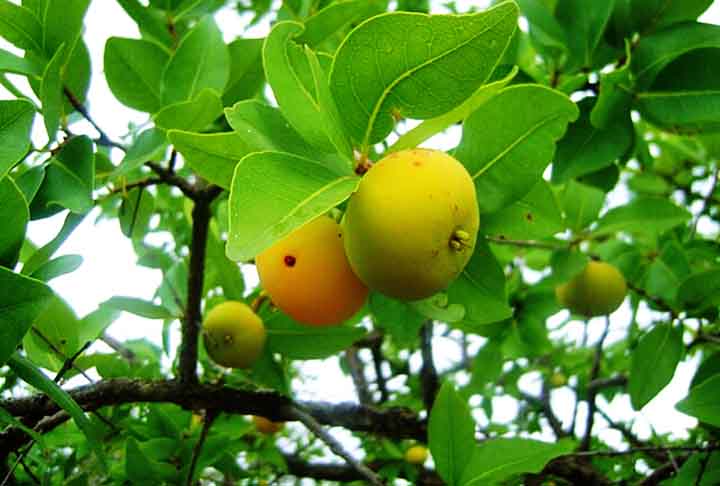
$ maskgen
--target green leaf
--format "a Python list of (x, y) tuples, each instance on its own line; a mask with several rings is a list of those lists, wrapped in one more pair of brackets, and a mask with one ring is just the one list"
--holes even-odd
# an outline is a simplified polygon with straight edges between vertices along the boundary
[(365, 328), (357, 327), (336, 326), (332, 327), (314, 327), (301, 325), (282, 313), (278, 312), (264, 320), (268, 338), (267, 345), (272, 352), (281, 354), (288, 359), (302, 360), (313, 359), (323, 359), (333, 355), (347, 348), (366, 334)]
[(294, 229), (331, 209), (348, 198), (357, 187), (360, 178), (351, 174), (341, 175), (312, 160), (285, 153), (275, 152), (260, 152), (250, 154), (241, 160), (235, 169), (229, 201), (229, 234), (226, 252), (229, 258), (236, 261), (249, 260)]
[(577, 233), (584, 229), (593, 222), (594, 222), (603, 206), (605, 199), (605, 193), (594, 187), (570, 180), (566, 185), (561, 195), (561, 202), (565, 215), (565, 222), (567, 227)]
[(651, 35), (643, 36), (634, 52), (631, 68), (637, 79), (638, 89), (643, 90), (651, 86), (657, 75), (669, 64), (677, 58), (686, 53), (696, 49), (713, 47), (720, 48), (720, 26), (693, 22), (676, 25)]
[(91, 0), (43, 0), (38, 16), (42, 24), (42, 37), (44, 53), (49, 57), (58, 51), (63, 44), (67, 47), (66, 56), (73, 51), (82, 31), (84, 17)]
[(508, 323), (509, 330), (503, 343), (503, 353), (506, 358), (517, 359), (531, 357), (539, 357), (546, 353), (552, 352), (552, 344), (548, 336), (548, 331), (544, 321), (533, 316), (528, 312), (524, 312), (520, 319), (514, 319)]
[(53, 294), (49, 287), (41, 282), (15, 273), (0, 266), (0, 364), (4, 364), (15, 351), (36, 318), (51, 301)]
[(49, 260), (67, 238), (84, 219), (85, 214), (77, 214), (71, 213), (67, 215), (63, 225), (57, 235), (49, 242), (34, 253), (24, 264), (22, 270), (23, 274), (28, 275), (32, 273)]
[(504, 272), (484, 239), (479, 237), (472, 257), (458, 278), (451, 284), (447, 291), (449, 302), (461, 304), (465, 307), (465, 313), (461, 320), (456, 324), (473, 328), (506, 319), (512, 315), (512, 311), (507, 302), (507, 297)]
[(34, 107), (31, 102), (24, 100), (0, 100), (0, 180), (12, 169), (14, 165), (24, 157), (27, 152), (30, 145), (30, 134), (35, 113)]
[[(4, 50), (0, 49), (0, 73), (6, 72), (28, 76), (40, 76), (42, 72), (41, 68), (34, 62), (29, 59), (19, 57)], [(0, 9), (2, 9), (2, 4), (0, 4)]]
[(2, 231), (0, 231), (0, 265), (12, 269), (17, 262), (19, 254), (25, 238), (25, 234), (30, 215), (27, 203), (23, 194), (13, 180), (10, 177), (0, 178), (0, 221), (2, 221)]
[(178, 470), (170, 464), (159, 462), (151, 459), (146, 452), (141, 449), (138, 443), (133, 437), (129, 437), (126, 444), (125, 459), (125, 476), (134, 483), (139, 484), (146, 484), (149, 482), (161, 482), (177, 480)]
[(582, 68), (592, 68), (594, 64), (593, 56), (602, 38), (603, 33), (613, 11), (614, 1), (587, 2), (583, 0), (558, 0), (555, 11), (559, 24), (563, 26), (567, 36), (567, 46), (569, 47), (570, 61), (564, 69), (571, 70)]
[(475, 445), (475, 425), (466, 402), (460, 396), (448, 380), (442, 386), (435, 400), (430, 414), (428, 428), (429, 445), (438, 474), (451, 486), (462, 484), (460, 480), (471, 459)]
[(592, 103), (588, 100), (580, 103), (581, 115), (577, 121), (569, 125), (566, 135), (558, 142), (556, 155), (552, 169), (552, 181), (558, 183), (565, 182), (571, 179), (597, 171), (611, 165), (625, 154), (632, 145), (634, 130), (629, 116), (623, 122), (617, 120), (606, 129), (595, 128), (590, 121)]
[(680, 411), (691, 416), (695, 417), (701, 421), (707, 423), (716, 427), (720, 427), (720, 410), (717, 405), (720, 398), (720, 375), (715, 375), (696, 386), (691, 389), (687, 397), (676, 404), (676, 408)]
[(75, 400), (64, 390), (42, 373), (37, 366), (25, 358), (16, 353), (10, 357), (8, 364), (11, 368), (21, 379), (44, 393), (71, 416), (77, 426), (84, 434), (90, 446), (95, 453), (103, 468), (107, 471), (107, 463), (101, 446), (97, 438), (99, 435), (92, 423), (87, 417)]
[(347, 0), (347, 1), (332, 3), (307, 19), (304, 23), (306, 28), (298, 38), (298, 42), (307, 44), (311, 47), (316, 47), (335, 34), (342, 31), (364, 19), (372, 15), (381, 13), (384, 7), (381, 1), (371, 0)]
[(374, 320), (374, 324), (388, 332), (397, 346), (403, 348), (412, 348), (417, 344), (419, 330), (426, 318), (415, 310), (409, 304), (385, 296), (376, 292), (371, 292), (369, 299), (369, 308)]
[(43, 312), (39, 314), (33, 323), (32, 328), (23, 341), (24, 348), (29, 359), (43, 368), (54, 371), (60, 370), (66, 360), (70, 358), (82, 345), (78, 340), (79, 321), (73, 309), (60, 297), (55, 296)]
[(702, 453), (698, 452), (690, 456), (685, 462), (677, 473), (670, 479), (666, 480), (661, 483), (662, 486), (684, 486), (688, 485), (703, 486), (713, 486), (720, 483), (720, 453), (716, 452), (708, 453)]
[(500, 210), (483, 216), (481, 228), (483, 233), (491, 235), (500, 235), (508, 239), (537, 239), (547, 237), (563, 230), (563, 224), (560, 209), (549, 184), (542, 179), (523, 198)]
[(482, 86), (469, 98), (460, 105), (445, 114), (424, 121), (414, 128), (399, 137), (386, 153), (418, 147), (423, 141), (428, 139), (432, 136), (443, 131), (453, 125), (463, 121), (471, 115), (478, 108), (489, 100), (507, 85), (514, 78), (519, 69), (515, 66), (505, 77), (497, 81)]
[(481, 393), (486, 384), (493, 383), (501, 376), (503, 363), (504, 362), (501, 343), (495, 340), (489, 340), (478, 352), (473, 360), (471, 380), (468, 386), (472, 393)]
[(152, 113), (157, 112), (163, 105), (161, 99), (161, 87), (163, 70), (169, 59), (169, 54), (159, 45), (148, 40), (112, 37), (106, 42), (104, 54), (104, 66), (107, 83), (114, 96), (128, 107), (141, 111)]
[(714, 268), (709, 270), (703, 271), (689, 275), (681, 283), (677, 291), (677, 302), (683, 309), (702, 311), (717, 305), (720, 298), (720, 269)]
[(243, 275), (239, 265), (235, 262), (230, 261), (225, 253), (225, 244), (218, 236), (217, 225), (215, 221), (210, 221), (211, 228), (208, 235), (207, 248), (206, 267), (210, 275), (215, 271), (215, 285), (219, 285), (223, 290), (223, 294), (227, 299), (234, 300), (243, 300), (245, 287)]
[(199, 175), (210, 182), (226, 189), (230, 188), (234, 170), (238, 162), (246, 155), (257, 150), (246, 140), (235, 132), (205, 134), (188, 132), (176, 130), (169, 130), (168, 136), (175, 149), (182, 154), (184, 159), (193, 170)]
[(642, 337), (637, 347), (632, 354), (632, 363), (630, 371), (628, 387), (632, 405), (635, 410), (639, 410), (643, 407), (663, 389), (671, 380), (678, 364), (684, 352), (684, 347), (682, 339), (682, 331), (669, 324), (657, 324), (649, 333)]
[(460, 484), (464, 486), (477, 485), (494, 485), (520, 474), (537, 473), (544, 468), (546, 464), (555, 458), (573, 452), (575, 444), (569, 440), (563, 440), (554, 444), (527, 439), (515, 438), (501, 438), (487, 441), (483, 443), (474, 450), (469, 467), (466, 469)]
[(394, 125), (393, 114), (412, 119), (429, 119), (450, 111), (468, 98), (489, 78), (504, 52), (516, 28), (518, 11), (514, 2), (505, 2), (483, 12), (459, 16), (395, 12), (376, 16), (362, 23), (348, 35), (336, 53), (330, 77), (333, 95), (343, 106), (343, 119), (348, 134), (366, 152), (371, 145), (384, 139), (391, 131)]
[(454, 154), (467, 168), (475, 182), (481, 213), (491, 213), (509, 205), (526, 195), (540, 180), (555, 151), (555, 143), (565, 132), (568, 123), (578, 117), (578, 109), (564, 94), (536, 85), (516, 85), (504, 89), (474, 112), (465, 122), (462, 141)]
[(554, 16), (548, 5), (541, 0), (517, 0), (523, 16), (525, 16), (529, 23), (529, 33), (533, 42), (541, 52), (547, 53), (551, 57), (558, 57), (568, 50), (568, 41), (566, 32)]
[(106, 305), (101, 304), (96, 310), (88, 314), (81, 319), (78, 331), (78, 341), (82, 346), (87, 342), (92, 342), (99, 338), (108, 326), (114, 322), (120, 315), (121, 311)]
[(23, 194), (27, 202), (31, 202), (37, 193), (45, 176), (45, 168), (41, 166), (35, 166), (19, 175), (15, 180), (15, 182), (20, 190)]
[(212, 89), (219, 93), (223, 92), (229, 77), (230, 59), (227, 47), (224, 42), (220, 31), (210, 15), (197, 24), (182, 40), (169, 62), (163, 74), (163, 94), (162, 98), (165, 105), (194, 99), (204, 89)]
[(61, 75), (61, 69), (64, 63), (66, 50), (64, 45), (61, 45), (46, 66), (42, 76), (40, 91), (40, 99), (42, 103), (42, 111), (49, 140), (54, 140), (57, 131), (60, 124), (60, 119), (62, 111), (63, 93), (63, 89)]
[(223, 111), (222, 102), (217, 92), (211, 89), (203, 89), (191, 101), (187, 101), (171, 104), (160, 110), (153, 118), (156, 125), (160, 128), (166, 130), (175, 129), (189, 131), (196, 131), (203, 130), (215, 120), (222, 115)]
[(138, 135), (130, 146), (121, 162), (113, 171), (109, 176), (111, 179), (128, 173), (147, 162), (158, 157), (163, 157), (167, 143), (166, 135), (162, 130), (152, 127), (143, 131)]
[(152, 38), (164, 45), (169, 47), (173, 45), (174, 40), (167, 26), (167, 16), (153, 8), (146, 8), (137, 0), (118, 0), (118, 2), (126, 12), (137, 24), (139, 29), (143, 36)]
[(296, 22), (286, 21), (275, 24), (263, 46), (263, 61), (266, 77), (284, 115), (301, 136), (312, 145), (325, 152), (339, 152), (349, 157), (351, 150), (335, 114), (335, 108), (328, 90), (326, 76), (312, 50), (300, 46), (291, 40), (303, 30), (303, 25)]
[(673, 240), (669, 240), (663, 247), (659, 257), (655, 258), (648, 268), (645, 277), (645, 288), (650, 295), (658, 296), (668, 302), (674, 302), (681, 283), (692, 271), (685, 251), (679, 243)]
[(151, 193), (143, 188), (134, 188), (124, 196), (118, 212), (118, 218), (121, 230), (124, 235), (135, 240), (142, 240), (146, 233), (155, 207), (155, 198)]
[(660, 28), (685, 21), (697, 19), (713, 2), (713, 0), (629, 0), (631, 7), (631, 14), (634, 30), (645, 33), (644, 32)]
[(21, 421), (6, 410), (0, 407), (0, 424), (16, 427), (24, 432), (39, 444), (45, 450), (47, 450), (47, 445), (42, 435), (36, 431), (22, 423)]
[(41, 281), (48, 282), (55, 278), (72, 272), (79, 268), (83, 261), (83, 257), (79, 255), (63, 255), (47, 262), (33, 273), (31, 277)]
[(124, 297), (116, 296), (104, 302), (102, 305), (134, 314), (149, 319), (174, 319), (177, 317), (171, 311), (164, 307), (142, 299), (130, 297)]
[(708, 379), (716, 375), (720, 375), (720, 352), (716, 352), (706, 356), (697, 369), (690, 384), (691, 389), (699, 385)]
[(621, 67), (617, 67), (613, 71), (601, 74), (600, 81), (599, 95), (590, 115), (590, 120), (593, 126), (600, 129), (610, 128), (615, 120), (627, 119), (633, 100), (634, 78), (630, 68), (632, 57), (632, 49), (630, 41), (625, 41), (626, 61)]
[(46, 208), (57, 205), (77, 213), (83, 213), (89, 211), (93, 206), (92, 194), (94, 187), (95, 167), (93, 145), (91, 140), (86, 136), (78, 136), (65, 143), (62, 148), (51, 160), (46, 169), (46, 174), (38, 193), (31, 206), (32, 213), (38, 207)]
[(5, 39), (19, 48), (28, 51), (41, 51), (42, 47), (38, 41), (42, 39), (42, 27), (37, 17), (29, 10), (23, 6), (15, 4), (7, 0), (0, 0), (0, 37), (4, 37)]
[(262, 51), (263, 39), (248, 39), (238, 38), (228, 45), (230, 60), (230, 70), (229, 79), (222, 97), (223, 106), (230, 106), (239, 101), (254, 97), (263, 85), (265, 78), (262, 63)]
[[(667, 199), (654, 197), (638, 197), (626, 205), (614, 208), (607, 212), (600, 220), (593, 234), (598, 235), (612, 234), (620, 231), (644, 233), (651, 232), (660, 233), (686, 222), (691, 217), (687, 210), (676, 205)], [(652, 214), (652, 218), (647, 217)]]

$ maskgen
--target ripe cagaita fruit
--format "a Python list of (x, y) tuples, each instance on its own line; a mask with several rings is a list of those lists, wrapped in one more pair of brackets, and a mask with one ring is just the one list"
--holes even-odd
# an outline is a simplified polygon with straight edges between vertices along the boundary
[(405, 458), (406, 462), (416, 465), (421, 465), (427, 460), (428, 456), (428, 452), (427, 448), (421, 445), (416, 445), (409, 448), (405, 453)]
[(266, 339), (266, 332), (262, 320), (249, 306), (242, 302), (236, 301), (226, 301), (214, 307), (208, 312), (203, 325), (203, 339), (206, 350), (211, 359), (220, 365), (231, 368), (248, 368), (258, 359), (262, 352)]
[(567, 383), (567, 378), (564, 373), (559, 372), (555, 372), (550, 376), (549, 381), (551, 386), (554, 387), (561, 387), (566, 385)]
[(590, 261), (583, 270), (569, 281), (556, 287), (556, 296), (559, 303), (573, 312), (588, 317), (610, 314), (618, 308), (623, 302), (627, 292), (627, 287), (625, 279), (618, 269), (612, 265), (604, 262)]
[(428, 297), (444, 289), (460, 274), (472, 255), (479, 226), (479, 214), (475, 186), (465, 167), (454, 158), (440, 151), (425, 149), (413, 149), (396, 152), (382, 159), (364, 175), (357, 190), (351, 197), (342, 223), (345, 248), (350, 264), (357, 275), (367, 286), (388, 296), (403, 300), (416, 300)]
[(280, 431), (284, 426), (284, 422), (275, 422), (261, 416), (253, 416), (252, 419), (257, 431), (267, 435), (271, 435), (276, 433)]
[(327, 216), (320, 216), (294, 231), (257, 256), (256, 263), (261, 284), (276, 306), (294, 319), (301, 323), (314, 326), (328, 326), (338, 324), (355, 314), (363, 305), (367, 297), (368, 289), (353, 272), (348, 263), (343, 246), (340, 228), (336, 221)]

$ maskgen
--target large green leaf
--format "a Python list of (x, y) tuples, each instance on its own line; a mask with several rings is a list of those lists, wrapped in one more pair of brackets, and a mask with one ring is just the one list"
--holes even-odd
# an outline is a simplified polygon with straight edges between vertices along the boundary
[(89, 444), (95, 453), (104, 469), (107, 469), (106, 459), (98, 439), (99, 434), (92, 423), (77, 403), (69, 394), (53, 381), (46, 376), (37, 366), (25, 358), (16, 353), (12, 355), (8, 364), (19, 377), (30, 385), (43, 392), (59, 406), (71, 416), (77, 426), (84, 434)]
[(42, 47), (40, 43), (42, 40), (42, 26), (36, 16), (29, 10), (23, 6), (17, 5), (7, 0), (0, 0), (0, 37), (4, 37), (8, 41), (12, 43), (20, 49), (31, 51), (41, 51)]
[(365, 151), (373, 144), (382, 140), (390, 133), (394, 125), (394, 116), (416, 119), (433, 118), (449, 111), (463, 102), (487, 81), (504, 52), (517, 25), (518, 8), (514, 2), (505, 2), (483, 12), (460, 16), (396, 12), (376, 16), (362, 23), (350, 33), (336, 53), (330, 78), (333, 95), (343, 110), (343, 118), (348, 134)]
[(0, 363), (4, 364), (14, 352), (36, 318), (47, 306), (53, 297), (52, 291), (44, 283), (15, 273), (0, 266)]
[(591, 124), (591, 114), (592, 104), (591, 100), (580, 102), (581, 115), (575, 123), (570, 124), (564, 137), (558, 142), (556, 156), (553, 162), (552, 175), (553, 182), (564, 182), (570, 179), (595, 172), (611, 165), (625, 154), (632, 144), (634, 131), (629, 115), (625, 120), (615, 120), (607, 129), (598, 129)]
[(584, 0), (559, 0), (555, 8), (556, 16), (559, 22), (565, 29), (570, 56), (570, 63), (565, 69), (591, 68), (594, 64), (593, 56), (602, 38), (603, 33), (613, 10), (614, 1), (604, 1), (588, 2)]
[(324, 359), (347, 348), (365, 335), (365, 329), (361, 327), (355, 327), (337, 326), (324, 328), (301, 325), (282, 313), (277, 312), (264, 320), (268, 338), (267, 345), (272, 352), (279, 353), (287, 358), (300, 360), (315, 359)]
[(32, 324), (32, 328), (23, 341), (24, 348), (29, 359), (43, 368), (54, 371), (60, 370), (66, 360), (70, 358), (85, 343), (80, 343), (78, 338), (79, 328), (79, 321), (73, 309), (61, 297), (55, 296), (43, 312), (39, 314)]
[(104, 58), (104, 67), (108, 86), (118, 100), (127, 106), (138, 110), (153, 113), (162, 108), (161, 95), (161, 86), (163, 70), (169, 59), (169, 54), (159, 45), (148, 40), (110, 37), (105, 45)]
[(342, 174), (331, 170), (316, 161), (281, 152), (261, 152), (250, 154), (241, 160), (235, 169), (230, 196), (229, 209), (229, 233), (226, 251), (229, 259), (243, 261), (249, 260), (294, 229), (329, 210), (349, 197), (356, 188), (360, 178), (350, 173)]
[(254, 97), (263, 85), (264, 79), (264, 73), (262, 63), (262, 51), (263, 39), (250, 39), (238, 38), (228, 45), (230, 60), (230, 75), (222, 97), (223, 106), (230, 106), (238, 101)]
[(222, 102), (218, 93), (212, 89), (203, 89), (195, 96), (190, 100), (171, 104), (166, 106), (154, 115), (153, 119), (157, 127), (166, 130), (175, 129), (189, 131), (199, 131), (205, 129), (215, 120), (222, 115), (223, 109)]
[(631, 34), (633, 30), (643, 33), (668, 26), (672, 24), (696, 19), (712, 4), (714, 0), (624, 0), (614, 2), (618, 5), (627, 4), (621, 23), (626, 25), (626, 34)]
[(183, 38), (164, 71), (162, 97), (164, 104), (176, 103), (193, 99), (204, 89), (209, 88), (222, 94), (229, 77), (230, 59), (227, 47), (223, 41), (222, 34), (210, 15), (200, 22)]
[(505, 276), (501, 267), (484, 239), (479, 238), (472, 257), (457, 279), (448, 288), (447, 293), (449, 302), (455, 304), (462, 304), (465, 308), (465, 313), (461, 320), (453, 324), (464, 326), (471, 329), (508, 318), (512, 315), (512, 309), (508, 306), (505, 282)]
[(9, 177), (4, 178), (0, 178), (0, 221), (2, 221), (2, 231), (0, 231), (0, 266), (4, 266), (12, 269), (17, 262), (21, 247), (25, 238), (26, 227), (30, 217), (28, 206), (24, 196), (14, 181)]
[(703, 271), (689, 275), (682, 281), (677, 291), (677, 302), (683, 309), (702, 311), (717, 305), (720, 300), (720, 269), (714, 268), (709, 270)]
[(369, 308), (375, 325), (385, 330), (390, 335), (397, 346), (405, 348), (412, 348), (417, 344), (419, 330), (426, 318), (406, 303), (385, 296), (376, 292), (371, 292), (369, 299)]
[(465, 469), (470, 463), (475, 445), (475, 425), (467, 405), (453, 387), (448, 380), (442, 386), (434, 402), (429, 418), (428, 429), (429, 445), (435, 464), (437, 472), (449, 486), (460, 485)]
[(0, 100), (0, 179), (2, 179), (17, 162), (20, 161), (27, 152), (30, 144), (30, 133), (32, 126), (35, 111), (32, 103), (24, 100)]
[(149, 319), (172, 319), (176, 317), (174, 314), (164, 307), (139, 298), (129, 297), (123, 297), (117, 296), (106, 301), (101, 305), (111, 308), (131, 313)]
[(83, 257), (79, 255), (63, 255), (48, 261), (35, 271), (30, 277), (46, 282), (58, 277), (74, 271), (79, 268), (83, 261)]
[(111, 179), (126, 174), (139, 167), (148, 161), (163, 157), (167, 144), (166, 136), (164, 131), (155, 127), (152, 127), (140, 132), (128, 148), (122, 161), (112, 172), (109, 176)]
[(134, 188), (125, 195), (123, 197), (121, 205), (118, 211), (118, 218), (121, 230), (124, 235), (135, 240), (142, 240), (145, 235), (155, 207), (155, 198), (151, 193), (143, 188)]
[(81, 214), (69, 213), (66, 218), (62, 227), (58, 233), (53, 239), (30, 256), (23, 266), (22, 273), (26, 275), (31, 274), (39, 268), (52, 257), (52, 256), (60, 247), (69, 236), (84, 219), (85, 214)]
[(385, 6), (383, 0), (348, 0), (346, 1), (332, 3), (307, 19), (304, 23), (305, 31), (299, 36), (298, 41), (307, 44), (312, 47), (318, 46), (333, 35), (370, 16), (382, 12)]
[(584, 229), (596, 219), (603, 206), (605, 199), (605, 193), (594, 187), (570, 180), (566, 185), (561, 195), (561, 204), (565, 214), (565, 222), (567, 227), (575, 232), (578, 232)]
[(631, 44), (626, 41), (626, 61), (621, 67), (616, 67), (613, 71), (602, 73), (600, 79), (600, 85), (598, 97), (592, 109), (590, 120), (593, 126), (597, 128), (610, 128), (615, 121), (627, 119), (633, 100), (634, 80), (630, 67), (632, 56)]
[(632, 354), (632, 363), (629, 378), (628, 388), (633, 408), (639, 410), (643, 407), (654, 397), (671, 381), (684, 350), (681, 330), (669, 324), (658, 324), (641, 339), (637, 347)]
[(169, 130), (168, 136), (174, 147), (182, 154), (184, 159), (195, 172), (205, 179), (225, 189), (230, 188), (234, 170), (238, 162), (246, 155), (257, 150), (244, 138), (235, 132), (205, 134), (174, 130)]
[(720, 408), (717, 407), (720, 400), (720, 375), (715, 375), (696, 386), (691, 389), (687, 397), (679, 402), (675, 407), (682, 412), (697, 418), (701, 421), (712, 425), (716, 427), (720, 427)]
[(547, 54), (550, 57), (558, 57), (562, 54), (566, 53), (568, 49), (568, 43), (567, 34), (562, 26), (555, 17), (549, 5), (541, 0), (517, 0), (523, 16), (528, 20), (529, 24), (528, 28), (531, 39), (540, 52)]
[(469, 466), (465, 471), (460, 484), (467, 486), (493, 485), (509, 479), (520, 474), (540, 472), (548, 462), (555, 458), (572, 452), (575, 444), (569, 440), (564, 440), (554, 444), (527, 439), (515, 438), (501, 438), (488, 441), (475, 448)]
[(538, 85), (516, 85), (505, 89), (477, 109), (465, 122), (462, 141), (454, 154), (467, 168), (475, 182), (481, 213), (491, 213), (509, 205), (526, 195), (540, 180), (555, 151), (555, 143), (565, 132), (568, 123), (578, 117), (578, 109), (564, 94)]
[[(638, 197), (626, 205), (614, 208), (606, 213), (600, 220), (593, 234), (598, 235), (612, 234), (620, 231), (644, 233), (650, 231), (659, 233), (684, 223), (690, 218), (690, 214), (687, 210), (676, 205), (667, 199), (654, 197)], [(651, 219), (647, 215), (652, 215)]]
[(40, 11), (38, 15), (42, 25), (42, 43), (45, 54), (49, 57), (55, 53), (65, 43), (67, 56), (73, 51), (82, 31), (84, 17), (91, 0), (44, 0), (40, 5)]
[(61, 45), (46, 66), (42, 76), (39, 96), (42, 104), (42, 108), (43, 116), (47, 133), (50, 140), (54, 140), (55, 136), (60, 124), (60, 118), (62, 113), (63, 93), (63, 89), (61, 75), (61, 70), (64, 63), (66, 49), (65, 45)]
[(11, 73), (29, 76), (39, 76), (43, 73), (39, 65), (36, 63), (29, 59), (20, 57), (4, 50), (0, 49), (0, 73), (8, 72)]
[(549, 184), (541, 179), (523, 198), (500, 210), (483, 216), (481, 227), (482, 232), (489, 235), (500, 236), (510, 239), (535, 239), (547, 237), (563, 230), (562, 217), (557, 202)]
[(282, 112), (295, 129), (312, 145), (326, 152), (338, 151), (348, 157), (352, 154), (337, 116), (335, 107), (327, 85), (327, 77), (314, 52), (293, 42), (291, 39), (303, 31), (303, 24), (287, 21), (275, 25), (263, 45), (263, 61), (266, 77), (274, 93)]

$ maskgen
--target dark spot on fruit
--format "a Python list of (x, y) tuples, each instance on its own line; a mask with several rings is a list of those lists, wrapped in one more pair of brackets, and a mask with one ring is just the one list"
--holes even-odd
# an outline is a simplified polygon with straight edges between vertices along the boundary
[(342, 234), (340, 233), (338, 233), (338, 237), (341, 238), (342, 238)]
[(60, 342), (61, 345), (63, 345), (67, 344), (67, 340), (65, 339), (61, 339)]
[(501, 234), (501, 235), (498, 236), (499, 239), (504, 240), (506, 239), (506, 236)]
[(422, 165), (422, 162), (418, 160), (414, 160), (416, 161), (413, 161), (413, 165), (418, 167)]
[(296, 263), (296, 257), (295, 257), (291, 255), (286, 255), (284, 258), (284, 264), (289, 267), (293, 267)]
[(532, 213), (527, 212), (525, 216), (526, 220), (531, 221), (534, 219)]
[(432, 257), (437, 257), (439, 254), (439, 250), (437, 249), (433, 249), (432, 252)]

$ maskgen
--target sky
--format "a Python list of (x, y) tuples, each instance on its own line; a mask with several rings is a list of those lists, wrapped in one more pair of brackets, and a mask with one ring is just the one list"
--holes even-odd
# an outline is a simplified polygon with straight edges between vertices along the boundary
[[(81, 317), (112, 296), (131, 296), (150, 300), (161, 281), (160, 271), (137, 266), (131, 242), (121, 233), (117, 219), (93, 224), (95, 213), (91, 214), (66, 242), (56, 256), (68, 254), (81, 254), (85, 260), (79, 270), (51, 281), (53, 289), (70, 303)], [(88, 96), (90, 113), (112, 138), (119, 139), (127, 132), (128, 122), (144, 123), (148, 116), (127, 108), (113, 98), (101, 73), (104, 44), (109, 36), (139, 37), (136, 26), (114, 0), (95, 0), (91, 4), (86, 20), (84, 37), (89, 47), (94, 71)], [(633, 411), (628, 396), (600, 406), (616, 420), (635, 420), (633, 430), (642, 437), (648, 437), (652, 430), (659, 433), (670, 432), (677, 437), (684, 437), (688, 427), (694, 426), (695, 420), (674, 410), (674, 404), (685, 395), (698, 359), (691, 359), (681, 363), (672, 382), (639, 413)], [(355, 392), (350, 378), (341, 373), (337, 358), (326, 361), (308, 361), (303, 364), (304, 382), (295, 384), (296, 398), (334, 401), (355, 400)], [(148, 320), (125, 313), (109, 328), (108, 333), (118, 339), (146, 338), (159, 344), (161, 340), (162, 322)], [(235, 10), (227, 8), (217, 14), (216, 19), (228, 42), (244, 33), (245, 37), (263, 37), (270, 25), (264, 22), (245, 32), (250, 16), (240, 16)], [(28, 232), (32, 241), (41, 246), (52, 238), (62, 225), (65, 214), (30, 223)], [(451, 339), (439, 337), (435, 339), (436, 361), (440, 369), (449, 366), (457, 356), (457, 346)], [(517, 404), (512, 398), (498, 397), (495, 401), (493, 421), (510, 422), (517, 412)], [(573, 405), (571, 391), (566, 388), (552, 391), (552, 404), (560, 416), (569, 416)], [(613, 314), (609, 342), (623, 338), (630, 314), (626, 305)], [(461, 134), (457, 131), (435, 138), (423, 145), (448, 150), (457, 143)], [(579, 342), (583, 324), (574, 322), (561, 331), (552, 333), (553, 337)], [(539, 394), (540, 379), (538, 374), (524, 376), (520, 385), (528, 392)], [(602, 420), (597, 420), (597, 427), (602, 437), (614, 444), (619, 444), (619, 434), (609, 429)], [(700, 20), (720, 24), (720, 2), (716, 1)], [(42, 145), (46, 140), (40, 117), (36, 117), (33, 135), (36, 145)], [(257, 276), (252, 266), (247, 265), (243, 267), (249, 288), (257, 283)], [(590, 324), (590, 344), (598, 338), (602, 328), (601, 321)], [(458, 7), (465, 8), (479, 3), (472, 0), (457, 0)], [(27, 93), (31, 92), (20, 77), (10, 76)], [(411, 369), (418, 371), (420, 364), (419, 356), (412, 356)], [(480, 412), (475, 416), (481, 426), (487, 424), (487, 418)], [(19, 53), (14, 48), (0, 39), (0, 48)], [(86, 122), (78, 133), (95, 133)], [(565, 317), (560, 314), (549, 323), (551, 328)], [(0, 100), (12, 97), (0, 86)], [(179, 345), (179, 333), (173, 332), (173, 345)], [(651, 314), (645, 309), (644, 320), (651, 319)], [(543, 433), (542, 438), (551, 439), (550, 433)], [(483, 340), (475, 340), (475, 350)], [(113, 154), (119, 160), (120, 152)]]

